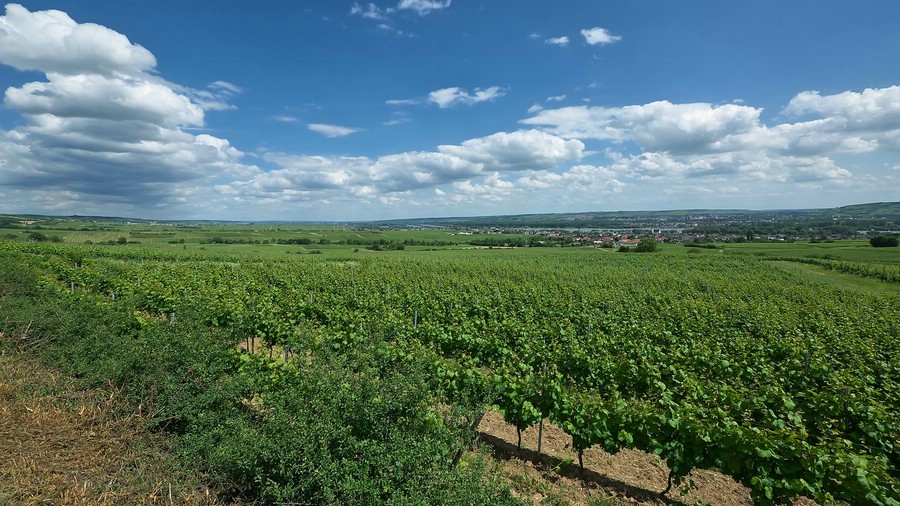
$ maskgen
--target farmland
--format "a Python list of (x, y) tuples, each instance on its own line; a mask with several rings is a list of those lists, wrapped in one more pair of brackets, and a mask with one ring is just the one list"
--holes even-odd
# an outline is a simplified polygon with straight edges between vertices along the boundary
[(722, 244), (703, 249), (664, 243), (656, 254), (623, 253), (600, 247), (508, 247), (534, 238), (520, 233), (478, 234), (462, 230), (358, 229), (340, 226), (203, 224), (197, 227), (150, 228), (139, 225), (42, 229), (60, 241), (27, 241), (22, 230), (10, 229), (0, 248), (8, 279), (29, 279), (28, 297), (64, 308), (69, 324), (83, 312), (103, 322), (89, 332), (67, 332), (48, 323), (42, 337), (38, 317), (6, 296), (3, 334), (25, 336), (17, 346), (34, 349), (79, 376), (129, 383), (134, 401), (153, 410), (147, 424), (174, 436), (181, 450), (227, 483), (230, 495), (268, 502), (429, 502), (440, 489), (460, 503), (516, 501), (485, 467), (483, 456), (471, 450), (480, 418), (492, 405), (519, 433), (550, 422), (565, 431), (579, 460), (588, 449), (644, 451), (664, 460), (670, 484), (678, 485), (695, 469), (717, 470), (747, 487), (755, 504), (781, 503), (797, 496), (856, 504), (896, 504), (900, 493), (900, 429), (898, 248), (873, 248), (863, 241)]

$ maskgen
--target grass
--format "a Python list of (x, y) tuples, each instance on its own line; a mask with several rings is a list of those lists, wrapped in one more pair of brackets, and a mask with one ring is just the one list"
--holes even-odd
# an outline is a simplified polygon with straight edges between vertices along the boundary
[(820, 266), (788, 261), (773, 261), (772, 265), (787, 271), (809, 281), (843, 289), (850, 289), (869, 293), (888, 294), (900, 294), (900, 284), (883, 282), (875, 279), (866, 278), (851, 274), (830, 270)]
[[(200, 227), (149, 226), (145, 224), (125, 225), (83, 226), (85, 223), (38, 223), (43, 227), (36, 231), (51, 237), (60, 237), (65, 244), (101, 244), (124, 237), (130, 242), (127, 246), (111, 245), (104, 247), (139, 248), (154, 251), (184, 251), (275, 258), (291, 254), (309, 254), (313, 252), (334, 256), (368, 252), (365, 244), (350, 244), (346, 243), (385, 241), (397, 243), (413, 241), (436, 244), (426, 246), (410, 245), (405, 248), (410, 251), (423, 251), (470, 248), (467, 242), (480, 239), (519, 238), (521, 234), (476, 234), (463, 236), (455, 235), (458, 231), (447, 229), (402, 229), (364, 230), (334, 225), (246, 224), (230, 224), (224, 225), (206, 224)], [(26, 240), (31, 230), (17, 229), (0, 229), (0, 238), (7, 237)], [(246, 241), (258, 241), (260, 244), (210, 244), (213, 238)], [(276, 244), (278, 240), (310, 239), (311, 244), (299, 245)]]
[(140, 414), (132, 411), (114, 388), (83, 389), (74, 379), (46, 367), (33, 356), (12, 352), (6, 347), (0, 355), (0, 504), (82, 504), (101, 505), (124, 504), (165, 504), (210, 505), (223, 503), (201, 482), (202, 477), (187, 471), (177, 462), (165, 440), (142, 429)]
[(873, 248), (867, 241), (857, 240), (843, 240), (830, 243), (824, 242), (814, 243), (810, 242), (774, 243), (736, 243), (723, 245), (722, 248), (729, 254), (746, 254), (764, 256), (817, 258), (828, 258), (853, 262), (900, 265), (900, 248)]
[[(487, 234), (457, 235), (459, 231), (451, 229), (360, 229), (336, 224), (276, 224), (272, 223), (230, 224), (205, 223), (191, 226), (109, 223), (95, 223), (84, 221), (45, 220), (32, 225), (41, 227), (38, 231), (48, 236), (61, 238), (67, 244), (103, 243), (125, 237), (128, 241), (141, 243), (103, 247), (116, 248), (139, 248), (154, 251), (181, 251), (217, 254), (232, 254), (250, 257), (273, 258), (285, 257), (289, 254), (321, 254), (327, 256), (344, 256), (352, 254), (370, 254), (365, 245), (345, 243), (350, 242), (370, 242), (382, 240), (397, 243), (412, 241), (438, 244), (434, 246), (406, 246), (405, 254), (450, 250), (472, 249), (470, 241), (502, 238), (521, 238), (520, 234)], [(853, 262), (900, 265), (900, 248), (873, 248), (865, 240), (841, 240), (832, 242), (758, 242), (717, 244), (718, 249), (688, 248), (680, 244), (661, 244), (662, 252), (666, 254), (738, 254), (779, 257), (831, 258)], [(0, 229), (0, 238), (7, 236), (25, 240), (30, 230), (19, 229)], [(209, 244), (214, 237), (229, 240), (258, 241), (261, 244)], [(313, 243), (304, 245), (275, 244), (278, 240), (308, 239)], [(384, 251), (377, 254), (397, 254), (402, 252)]]

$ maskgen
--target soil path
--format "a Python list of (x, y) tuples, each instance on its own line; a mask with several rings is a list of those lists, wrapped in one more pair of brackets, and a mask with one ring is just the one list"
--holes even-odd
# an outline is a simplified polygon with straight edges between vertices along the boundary
[[(752, 506), (749, 490), (729, 477), (713, 471), (695, 470), (681, 487), (675, 485), (665, 497), (659, 494), (667, 485), (668, 467), (658, 456), (628, 449), (612, 455), (595, 448), (585, 450), (583, 457), (585, 469), (581, 474), (576, 453), (571, 446), (571, 438), (561, 429), (545, 420), (543, 428), (542, 451), (540, 455), (536, 451), (538, 444), (538, 425), (522, 432), (522, 448), (518, 450), (516, 428), (505, 421), (498, 412), (490, 410), (479, 424), (480, 440), (491, 446), (498, 467), (517, 495), (536, 504), (584, 504), (597, 505), (612, 504)], [(795, 505), (812, 506), (816, 503), (804, 498), (796, 500)]]

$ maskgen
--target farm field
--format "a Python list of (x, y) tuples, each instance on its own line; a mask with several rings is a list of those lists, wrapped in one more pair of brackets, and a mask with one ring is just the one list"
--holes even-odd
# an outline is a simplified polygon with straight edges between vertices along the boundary
[(734, 243), (726, 245), (726, 249), (729, 253), (748, 254), (762, 256), (834, 259), (854, 262), (865, 262), (879, 264), (896, 265), (900, 264), (900, 248), (872, 248), (868, 241), (858, 240), (841, 240), (830, 242), (817, 242), (801, 241), (786, 243), (766, 243), (762, 242)]
[[(166, 362), (186, 347), (210, 371), (209, 356), (219, 357), (206, 382), (241, 385), (198, 407), (176, 395), (182, 405), (167, 406), (166, 395), (133, 394), (165, 414), (156, 428), (173, 432), (184, 450), (227, 481), (238, 495), (270, 501), (422, 498), (430, 496), (407, 482), (389, 481), (388, 490), (372, 490), (386, 461), (409, 467), (427, 457), (435, 483), (459, 483), (460, 497), (503, 497), (504, 485), (495, 483), (482, 455), (468, 452), (482, 417), (491, 406), (527, 441), (543, 420), (568, 439), (572, 470), (598, 472), (578, 465), (591, 452), (646, 452), (665, 464), (664, 495), (675, 498), (690, 476), (711, 470), (736, 479), (752, 502), (766, 504), (803, 496), (822, 502), (841, 500), (856, 504), (895, 504), (898, 499), (900, 392), (898, 378), (900, 297), (894, 284), (874, 278), (898, 269), (895, 248), (865, 250), (863, 243), (728, 244), (690, 254), (683, 245), (667, 244), (656, 254), (623, 254), (600, 248), (475, 248), (467, 243), (376, 252), (355, 244), (314, 244), (323, 254), (296, 254), (299, 245), (148, 243), (98, 246), (65, 239), (60, 243), (0, 242), (3, 262), (33, 272), (42, 295), (114, 312), (128, 335), (140, 336), (109, 347), (126, 346), (125, 366), (101, 352), (106, 338), (63, 344), (57, 352), (86, 374), (98, 360), (117, 375), (139, 375), (148, 353)], [(300, 428), (327, 432), (345, 426), (350, 447), (336, 449), (337, 440), (311, 441), (292, 433)], [(167, 367), (163, 392), (187, 370), (197, 374), (198, 364)], [(344, 469), (341, 478), (309, 478), (307, 466)], [(388, 236), (438, 240), (437, 232), (394, 231)], [(335, 242), (358, 232), (310, 230)], [(809, 259), (817, 251), (831, 256), (811, 258), (833, 267), (784, 261), (789, 258)], [(154, 336), (176, 332), (166, 346), (148, 348)], [(4, 334), (13, 335), (26, 323), (6, 318)], [(341, 460), (376, 447), (365, 461)], [(306, 449), (328, 447), (331, 456), (305, 454)], [(403, 429), (371, 416), (405, 420)], [(364, 428), (375, 424), (392, 444)], [(656, 498), (661, 490), (646, 489), (637, 495)], [(261, 255), (244, 247), (282, 252)], [(420, 438), (425, 442), (414, 450), (407, 445)]]

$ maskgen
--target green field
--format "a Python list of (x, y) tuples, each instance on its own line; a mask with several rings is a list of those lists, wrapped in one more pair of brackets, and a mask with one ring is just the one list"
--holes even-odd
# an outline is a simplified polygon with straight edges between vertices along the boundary
[(841, 240), (832, 242), (803, 242), (799, 241), (790, 243), (734, 243), (726, 245), (725, 249), (728, 253), (780, 257), (819, 258), (893, 265), (900, 265), (900, 248), (873, 248), (867, 241), (855, 240)]
[[(515, 234), (461, 235), (455, 230), (370, 230), (316, 226), (205, 225), (190, 229), (119, 225), (109, 230), (40, 230), (60, 240), (29, 241), (25, 232), (12, 230), (0, 244), (2, 294), (32, 293), (28, 302), (4, 294), (2, 332), (7, 335), (40, 335), (40, 328), (55, 328), (43, 353), (76, 374), (129, 388), (135, 403), (156, 413), (149, 424), (173, 437), (181, 453), (209, 470), (236, 494), (264, 502), (434, 502), (436, 489), (451, 488), (460, 504), (514, 502), (470, 449), (478, 419), (492, 405), (521, 431), (548, 417), (569, 435), (578, 453), (595, 446), (613, 454), (626, 447), (660, 455), (678, 483), (695, 468), (722, 471), (749, 488), (756, 504), (770, 504), (803, 495), (822, 501), (842, 500), (854, 504), (895, 504), (900, 495), (900, 293), (898, 248), (873, 248), (860, 240), (825, 243), (728, 243), (705, 249), (665, 243), (656, 253), (621, 253), (609, 247), (480, 247), (471, 242), (523, 239)], [(43, 321), (56, 313), (62, 321), (57, 327)], [(306, 244), (273, 244), (286, 239)]]

